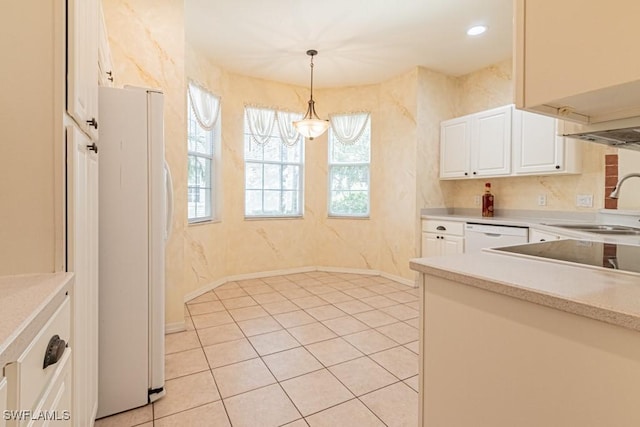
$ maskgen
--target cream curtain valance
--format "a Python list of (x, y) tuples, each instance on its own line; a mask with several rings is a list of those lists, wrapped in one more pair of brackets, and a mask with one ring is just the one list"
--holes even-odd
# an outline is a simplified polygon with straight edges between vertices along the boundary
[(220, 98), (203, 88), (192, 82), (189, 82), (188, 87), (188, 92), (189, 102), (197, 121), (202, 128), (208, 131), (213, 129), (219, 116), (220, 106)]
[(274, 110), (274, 109), (246, 106), (246, 118), (252, 140), (261, 145), (267, 143), (273, 134), (273, 127), (277, 124), (279, 134), (282, 143), (288, 146), (293, 146), (302, 140), (301, 135), (297, 132), (293, 126), (293, 122), (302, 118), (302, 114)]
[(370, 116), (370, 113), (366, 112), (361, 113), (343, 114), (330, 115), (330, 125), (336, 139), (341, 143), (345, 145), (351, 145), (357, 142), (363, 134)]

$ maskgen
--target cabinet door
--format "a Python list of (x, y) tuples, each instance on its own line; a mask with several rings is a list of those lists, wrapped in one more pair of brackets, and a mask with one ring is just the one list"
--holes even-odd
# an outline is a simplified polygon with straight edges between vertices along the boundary
[(426, 257), (437, 256), (442, 254), (441, 241), (438, 237), (440, 236), (433, 233), (422, 233), (422, 257)]
[(540, 173), (561, 172), (565, 170), (565, 161), (564, 154), (565, 138), (558, 135), (557, 119), (543, 115), (518, 110), (514, 111), (513, 130), (514, 168), (516, 174), (533, 174)]
[(468, 116), (441, 122), (440, 149), (440, 178), (455, 178), (464, 177), (469, 175), (469, 163), (470, 123)]
[(519, 108), (533, 109), (562, 118), (590, 122), (637, 116), (640, 108), (640, 85), (637, 56), (628, 54), (637, 50), (637, 42), (640, 38), (640, 28), (637, 24), (637, 19), (640, 14), (640, 2), (633, 0), (614, 0), (607, 2), (572, 0), (517, 0), (515, 4), (515, 61), (516, 103)]
[(464, 252), (464, 238), (455, 236), (444, 236), (441, 242), (442, 246), (442, 255), (449, 255), (460, 254)]
[(7, 410), (7, 383), (6, 378), (0, 377), (0, 427), (6, 427), (5, 412), (3, 411)]
[(97, 408), (98, 315), (98, 155), (92, 148), (92, 144), (88, 137), (75, 126), (67, 127), (68, 163), (68, 203), (67, 210), (69, 218), (68, 233), (68, 268), (75, 273), (72, 340), (70, 344), (75, 354), (73, 361), (73, 373), (74, 389), (73, 404), (74, 422), (76, 426), (90, 425)]
[(473, 123), (471, 139), (471, 165), (472, 177), (509, 175), (511, 171), (511, 119), (513, 106), (507, 106), (481, 112), (473, 115)]
[(67, 111), (80, 127), (91, 136), (92, 140), (97, 139), (98, 133), (98, 28), (98, 0), (68, 0), (67, 21)]
[(99, 86), (104, 86), (113, 87), (114, 85), (113, 67), (106, 26), (103, 13), (102, 2), (99, 3), (99, 30), (98, 53), (98, 82)]

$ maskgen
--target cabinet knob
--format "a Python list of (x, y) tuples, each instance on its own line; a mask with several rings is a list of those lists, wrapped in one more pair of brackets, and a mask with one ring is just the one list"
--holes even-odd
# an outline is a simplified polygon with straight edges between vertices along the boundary
[(91, 145), (87, 145), (86, 147), (91, 151), (94, 151), (97, 155), (98, 151), (98, 147), (94, 141)]
[(91, 120), (87, 120), (86, 122), (90, 127), (94, 127), (97, 131), (98, 127), (98, 123), (95, 118), (91, 118)]
[(561, 168), (560, 165), (556, 165), (555, 168), (556, 169), (560, 169)]
[(473, 175), (477, 175), (477, 172), (475, 171), (474, 170)]
[(66, 348), (66, 344), (64, 340), (60, 339), (59, 335), (56, 334), (51, 338), (49, 342), (45, 353), (43, 365), (43, 369), (58, 362), (62, 356)]
[(468, 172), (465, 172), (464, 175), (467, 176), (468, 176)]

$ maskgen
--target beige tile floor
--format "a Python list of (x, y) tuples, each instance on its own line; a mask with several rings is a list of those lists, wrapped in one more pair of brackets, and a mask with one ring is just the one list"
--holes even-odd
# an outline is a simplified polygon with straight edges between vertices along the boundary
[(340, 273), (310, 272), (227, 283), (189, 302), (185, 310), (187, 331), (166, 335), (166, 396), (153, 404), (97, 421), (97, 427), (163, 426), (265, 426), (418, 426), (418, 290), (382, 277)]

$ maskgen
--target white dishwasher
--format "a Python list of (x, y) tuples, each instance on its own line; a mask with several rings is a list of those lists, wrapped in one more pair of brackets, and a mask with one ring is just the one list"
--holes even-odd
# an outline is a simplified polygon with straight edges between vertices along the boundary
[(493, 225), (465, 223), (465, 232), (464, 253), (477, 252), (484, 248), (491, 248), (528, 243), (528, 227)]

